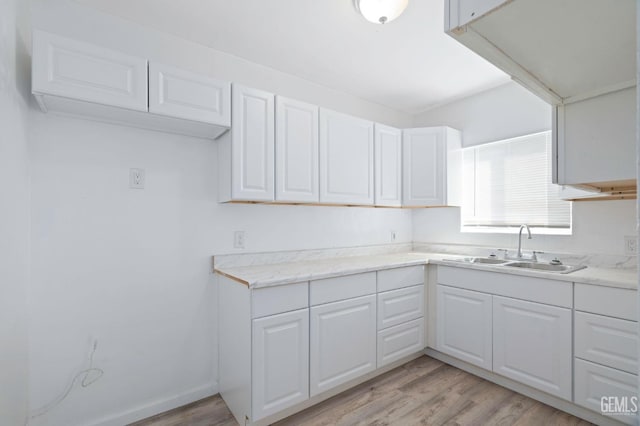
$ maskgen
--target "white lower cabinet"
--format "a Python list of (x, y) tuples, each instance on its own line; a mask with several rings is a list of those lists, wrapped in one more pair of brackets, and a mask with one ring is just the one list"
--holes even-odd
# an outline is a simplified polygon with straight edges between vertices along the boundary
[(312, 307), (310, 311), (310, 393), (312, 397), (376, 369), (376, 294)]
[(309, 399), (309, 308), (265, 317), (253, 320), (252, 329), (252, 411), (255, 421)]
[(492, 369), (492, 298), (490, 294), (438, 285), (437, 290), (437, 337), (436, 349), (442, 352), (486, 369)]
[[(607, 415), (606, 411), (618, 411), (622, 408), (633, 409), (632, 402), (632, 397), (638, 397), (638, 376), (601, 365), (575, 358), (575, 390), (574, 403), (602, 414)], [(629, 424), (635, 424), (636, 416), (632, 413), (627, 414), (615, 413), (614, 419)], [(625, 407), (616, 408), (616, 403), (625, 403), (629, 404)]]
[(497, 373), (564, 399), (571, 400), (571, 387), (572, 383), (571, 370), (571, 349), (572, 325), (570, 309), (496, 296), (493, 296), (493, 371)]
[(422, 317), (378, 332), (377, 345), (377, 364), (378, 368), (405, 357), (420, 351), (424, 348), (424, 321)]

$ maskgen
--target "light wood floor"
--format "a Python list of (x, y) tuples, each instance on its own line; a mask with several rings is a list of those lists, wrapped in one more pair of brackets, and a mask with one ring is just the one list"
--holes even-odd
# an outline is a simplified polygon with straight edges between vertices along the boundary
[[(590, 423), (472, 375), (427, 356), (415, 360), (277, 423), (278, 426), (365, 425), (498, 425), (511, 426), (538, 425), (542, 426), (559, 425), (589, 425)], [(135, 426), (237, 426), (236, 422), (220, 397), (215, 396), (136, 423)]]

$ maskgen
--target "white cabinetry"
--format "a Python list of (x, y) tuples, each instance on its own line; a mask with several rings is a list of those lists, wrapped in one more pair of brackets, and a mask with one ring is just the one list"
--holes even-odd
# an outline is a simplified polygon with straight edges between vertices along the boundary
[(380, 206), (400, 206), (402, 202), (402, 130), (375, 123), (375, 205)]
[(572, 380), (571, 373), (571, 339), (572, 331), (570, 309), (502, 297), (493, 296), (493, 371), (497, 373), (570, 401)]
[(276, 192), (275, 196), (276, 201), (289, 202), (302, 202), (317, 203), (319, 199), (319, 185), (318, 158), (319, 148), (318, 144), (319, 134), (318, 122), (319, 110), (317, 106), (286, 98), (277, 95), (276, 100)]
[(402, 169), (403, 177), (402, 205), (407, 206), (439, 206), (459, 204), (458, 198), (460, 193), (458, 186), (460, 181), (457, 171), (460, 166), (461, 144), (460, 132), (446, 127), (430, 127), (426, 128), (404, 129), (403, 134), (403, 165)]
[(626, 182), (627, 186), (635, 186), (636, 172), (635, 152), (636, 104), (636, 89), (635, 87), (556, 107), (554, 129), (554, 144), (557, 149), (557, 164), (554, 175), (554, 183), (573, 185), (586, 185), (596, 187), (618, 187)]
[(174, 117), (229, 127), (231, 123), (230, 95), (231, 87), (230, 82), (213, 79), (209, 77), (158, 63), (149, 62), (149, 112), (165, 116)]
[(442, 352), (489, 370), (492, 370), (492, 300), (490, 294), (437, 285), (437, 328), (436, 349)]
[(376, 369), (376, 295), (371, 295), (312, 307), (310, 313), (310, 395), (314, 396), (332, 388)]
[(223, 202), (232, 201), (274, 201), (274, 188), (275, 98), (273, 94), (259, 90), (233, 84), (232, 93), (232, 121), (231, 136), (220, 140), (218, 156), (219, 160), (219, 201)]
[(320, 203), (337, 204), (370, 205), (374, 204), (374, 124), (370, 121), (320, 108)]
[(32, 92), (44, 112), (58, 112), (105, 122), (210, 139), (215, 139), (227, 131), (230, 124), (230, 83), (217, 80), (173, 67), (152, 63), (148, 69), (148, 60), (83, 42), (36, 30), (33, 34), (32, 77)]
[(289, 312), (253, 320), (252, 347), (252, 374), (253, 378), (252, 389), (252, 412), (255, 419), (266, 417), (305, 400), (309, 398), (309, 309), (303, 309), (297, 311)]

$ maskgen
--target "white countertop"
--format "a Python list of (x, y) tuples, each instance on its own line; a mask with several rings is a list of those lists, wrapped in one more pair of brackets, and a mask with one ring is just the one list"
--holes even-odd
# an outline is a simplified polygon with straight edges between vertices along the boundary
[(534, 270), (526, 270), (493, 265), (482, 265), (442, 260), (466, 257), (437, 253), (422, 253), (408, 252), (401, 253), (382, 254), (363, 256), (350, 256), (344, 257), (258, 265), (216, 268), (216, 272), (247, 285), (252, 289), (320, 279), (352, 274), (424, 264), (435, 264), (536, 277), (627, 289), (637, 289), (638, 281), (637, 269), (594, 268), (590, 267), (567, 274), (563, 274)]

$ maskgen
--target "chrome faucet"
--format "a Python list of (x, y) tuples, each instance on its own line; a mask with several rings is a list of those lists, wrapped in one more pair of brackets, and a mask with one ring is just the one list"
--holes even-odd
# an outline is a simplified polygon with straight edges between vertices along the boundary
[(520, 226), (519, 233), (519, 240), (518, 245), (517, 256), (518, 260), (523, 258), (522, 249), (522, 232), (525, 227), (528, 233), (528, 239), (532, 239), (531, 232), (528, 225), (524, 224)]

